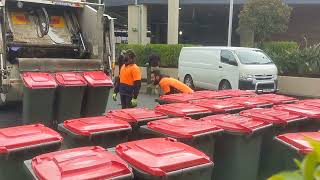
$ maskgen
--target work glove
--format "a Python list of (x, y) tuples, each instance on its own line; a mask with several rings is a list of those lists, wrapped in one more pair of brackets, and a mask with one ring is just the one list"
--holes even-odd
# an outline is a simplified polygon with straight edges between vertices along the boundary
[(131, 102), (130, 102), (132, 107), (137, 107), (137, 103), (138, 103), (136, 98), (132, 98)]
[(112, 98), (114, 101), (117, 101), (117, 93), (113, 93)]

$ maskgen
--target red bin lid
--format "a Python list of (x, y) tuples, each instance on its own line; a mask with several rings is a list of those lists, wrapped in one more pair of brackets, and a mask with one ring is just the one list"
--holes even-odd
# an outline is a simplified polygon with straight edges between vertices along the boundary
[(116, 147), (116, 153), (123, 159), (138, 169), (143, 171), (151, 175), (156, 176), (166, 176), (170, 172), (192, 167), (206, 164), (211, 163), (210, 158), (203, 153), (189, 146), (170, 138), (155, 138), (153, 139), (148, 139), (130, 142), (125, 143), (121, 144)]
[(155, 110), (166, 114), (180, 117), (187, 116), (191, 114), (204, 113), (209, 113), (210, 111), (209, 109), (191, 104), (189, 103), (173, 103), (171, 104), (159, 105), (155, 107)]
[(309, 118), (320, 118), (320, 107), (316, 107), (303, 104), (287, 104), (283, 105), (279, 105), (274, 107), (275, 109), (289, 112), (303, 116), (305, 116)]
[(251, 109), (240, 112), (241, 117), (242, 116), (249, 117), (256, 119), (261, 120), (274, 124), (283, 124), (285, 125), (289, 123), (287, 122), (294, 121), (305, 118), (303, 116), (280, 110), (277, 110), (273, 108), (257, 108), (255, 109)]
[(95, 87), (102, 86), (113, 86), (113, 83), (110, 77), (105, 74), (104, 72), (100, 71), (94, 71), (90, 72), (84, 72), (83, 75), (84, 79), (87, 81), (88, 85)]
[(106, 116), (117, 118), (126, 121), (130, 123), (136, 123), (140, 121), (144, 121), (147, 119), (151, 120), (155, 120), (160, 119), (167, 118), (167, 115), (163, 114), (164, 113), (153, 111), (155, 110), (151, 110), (144, 108), (131, 108), (129, 109), (125, 109), (113, 110), (107, 113)]
[(291, 97), (282, 95), (274, 94), (263, 94), (256, 97), (256, 98), (265, 100), (270, 102), (274, 104), (282, 104), (292, 102), (299, 101), (295, 98)]
[(255, 93), (251, 91), (247, 91), (234, 89), (229, 89), (231, 90), (219, 90), (218, 92), (222, 95), (234, 97), (247, 96), (256, 96), (256, 93)]
[(301, 132), (297, 133), (291, 133), (280, 135), (276, 137), (277, 140), (285, 143), (286, 144), (291, 146), (299, 152), (302, 153), (306, 154), (312, 151), (313, 150), (308, 141), (306, 140), (308, 139), (312, 139), (318, 141), (320, 141), (320, 132)]
[(232, 98), (226, 99), (223, 101), (227, 101), (243, 105), (244, 106), (247, 108), (253, 108), (261, 106), (271, 105), (273, 104), (269, 101), (263, 100), (264, 99), (259, 99), (255, 97), (236, 97)]
[(192, 102), (192, 104), (206, 108), (210, 109), (212, 112), (217, 113), (222, 113), (233, 110), (243, 109), (246, 108), (242, 105), (238, 103), (235, 103), (230, 101), (222, 100), (212, 99), (210, 100), (203, 100)]
[(225, 115), (221, 114), (223, 115), (218, 115), (208, 116), (201, 119), (199, 120), (203, 121), (207, 121), (210, 122), (226, 131), (233, 132), (244, 133), (249, 134), (254, 132), (254, 131), (265, 127), (270, 126), (270, 123), (259, 120), (257, 120), (250, 118), (241, 116), (233, 115)]
[(131, 128), (131, 127), (128, 122), (121, 120), (104, 116), (99, 116), (97, 117), (93, 117), (76, 119), (64, 121), (64, 127), (74, 133), (85, 136), (89, 136), (95, 133), (102, 132), (118, 130), (123, 129)]
[(55, 74), (55, 77), (58, 84), (62, 86), (86, 86), (87, 84), (85, 80), (79, 73), (71, 72), (59, 72)]
[(117, 156), (113, 154), (98, 146), (94, 146), (92, 147), (84, 147), (66, 150), (44, 154), (36, 157), (32, 159), (32, 168), (35, 174), (39, 180), (57, 179), (61, 180), (74, 179), (85, 179), (96, 180), (117, 178), (118, 177), (127, 175), (131, 175), (131, 170), (126, 163)]
[(298, 102), (298, 104), (302, 104), (315, 107), (319, 107), (320, 109), (320, 99), (309, 99), (307, 100), (303, 100)]
[(203, 121), (199, 121), (188, 118), (169, 118), (171, 119), (166, 119), (149, 122), (147, 125), (148, 128), (155, 131), (178, 138), (188, 138), (190, 139), (197, 135), (200, 135), (205, 133), (214, 132), (218, 132), (222, 131), (222, 129), (210, 123), (205, 122)]
[(192, 94), (194, 94), (201, 97), (208, 99), (218, 99), (232, 97), (228, 95), (226, 95), (218, 91), (202, 90), (204, 91), (196, 91)]
[(198, 94), (190, 93), (179, 93), (181, 94), (176, 94), (164, 95), (160, 96), (160, 100), (168, 101), (173, 102), (179, 103), (182, 102), (186, 102), (202, 99), (203, 99), (205, 98), (197, 95)]
[(57, 84), (54, 78), (51, 74), (47, 73), (37, 72), (26, 72), (21, 75), (21, 77), (23, 81), (25, 86), (29, 88), (35, 89), (44, 88), (56, 88), (57, 86)]
[(32, 146), (40, 145), (45, 143), (61, 141), (63, 139), (60, 134), (49, 128), (41, 124), (36, 124), (34, 125), (29, 125), (13, 127), (5, 128), (0, 129), (0, 153), (7, 153), (14, 149), (25, 148)]

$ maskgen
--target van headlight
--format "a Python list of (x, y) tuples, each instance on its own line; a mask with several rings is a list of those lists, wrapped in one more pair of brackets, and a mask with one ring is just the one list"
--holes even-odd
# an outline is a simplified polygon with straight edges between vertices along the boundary
[(240, 80), (253, 81), (253, 78), (254, 76), (250, 74), (240, 74)]

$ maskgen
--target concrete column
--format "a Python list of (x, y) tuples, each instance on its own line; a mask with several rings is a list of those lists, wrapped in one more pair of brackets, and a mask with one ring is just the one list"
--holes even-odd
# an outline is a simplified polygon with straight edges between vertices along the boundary
[(168, 27), (167, 34), (168, 32), (167, 39), (167, 43), (170, 44), (178, 44), (179, 32), (179, 0), (168, 0)]
[(147, 39), (147, 6), (143, 5), (129, 5), (128, 8), (128, 44), (145, 44), (148, 42)]

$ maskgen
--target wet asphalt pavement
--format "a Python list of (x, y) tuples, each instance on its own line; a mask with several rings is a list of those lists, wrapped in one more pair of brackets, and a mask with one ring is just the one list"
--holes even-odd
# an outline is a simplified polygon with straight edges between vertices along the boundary
[[(12, 126), (16, 126), (22, 124), (22, 103), (12, 103), (14, 104), (9, 104), (4, 107), (0, 107), (0, 128)], [(154, 108), (158, 103), (155, 102), (155, 98), (159, 97), (155, 95), (140, 94), (138, 98), (138, 107)], [(110, 93), (110, 94), (107, 107), (107, 111), (115, 109), (121, 109), (120, 98), (118, 95), (118, 101), (116, 102), (115, 103), (112, 99), (112, 93)]]

